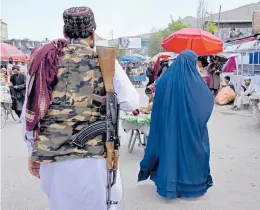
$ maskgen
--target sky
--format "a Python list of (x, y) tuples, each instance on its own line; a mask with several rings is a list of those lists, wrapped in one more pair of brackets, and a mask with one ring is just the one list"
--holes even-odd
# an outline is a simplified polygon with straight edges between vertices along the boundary
[[(54, 39), (63, 37), (62, 29), (63, 23), (62, 14), (65, 9), (75, 6), (89, 6), (94, 12), (97, 25), (96, 33), (100, 36), (107, 39), (112, 39), (112, 30), (114, 38), (149, 33), (153, 27), (160, 28), (166, 27), (170, 20), (171, 15), (175, 20), (179, 17), (183, 18), (187, 16), (196, 16), (196, 12), (198, 4), (198, 0), (130, 0), (126, 1), (122, 0), (38, 0), (1, 0), (1, 19), (8, 24), (8, 28), (9, 38), (18, 38), (16, 39), (28, 38), (34, 40)], [(258, 2), (260, 0), (206, 0), (207, 4), (208, 12), (217, 13), (221, 4), (223, 12), (247, 4)]]

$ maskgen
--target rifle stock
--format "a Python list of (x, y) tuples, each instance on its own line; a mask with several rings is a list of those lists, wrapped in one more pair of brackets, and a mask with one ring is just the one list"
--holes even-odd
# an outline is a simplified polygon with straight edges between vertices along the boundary
[(115, 62), (116, 52), (115, 48), (99, 47), (100, 46), (96, 47), (96, 51), (98, 55), (98, 59), (102, 74), (104, 82), (104, 85), (107, 93), (114, 93), (113, 80), (115, 69)]

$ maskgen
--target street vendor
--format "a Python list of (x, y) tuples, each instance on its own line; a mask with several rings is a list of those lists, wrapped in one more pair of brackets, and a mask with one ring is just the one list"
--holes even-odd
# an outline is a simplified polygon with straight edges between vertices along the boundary
[(141, 113), (148, 114), (151, 112), (152, 108), (153, 101), (154, 99), (155, 91), (156, 87), (155, 89), (155, 84), (152, 84), (146, 88), (145, 92), (148, 97), (148, 105), (144, 107), (141, 107), (140, 110)]
[(208, 86), (209, 86), (210, 81), (210, 77), (206, 69), (206, 68), (208, 65), (207, 58), (202, 56), (200, 56), (199, 58), (198, 56), (197, 66), (201, 76)]
[(162, 62), (161, 60), (160, 68), (157, 75), (158, 77), (158, 78), (164, 74), (169, 67), (169, 61), (167, 60), (163, 60)]
[(249, 105), (250, 98), (248, 98), (256, 93), (255, 88), (252, 81), (250, 77), (245, 77), (244, 81), (245, 85), (244, 87), (242, 84), (240, 93), (238, 93), (236, 99), (235, 98), (233, 109), (236, 110), (240, 110), (240, 109), (242, 105), (246, 107), (250, 106)]
[(208, 71), (210, 75), (209, 87), (211, 90), (214, 96), (216, 96), (220, 87), (220, 75), (222, 72), (222, 68), (223, 66), (221, 62), (220, 63), (220, 59), (217, 55), (214, 59), (213, 57), (213, 62), (209, 64), (208, 69)]

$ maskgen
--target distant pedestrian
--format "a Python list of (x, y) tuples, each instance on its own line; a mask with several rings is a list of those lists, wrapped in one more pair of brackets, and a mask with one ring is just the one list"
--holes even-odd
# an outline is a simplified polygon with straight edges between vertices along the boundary
[(146, 73), (146, 75), (148, 78), (148, 82), (146, 86), (147, 87), (154, 83), (153, 71), (153, 67), (152, 63), (149, 63)]
[(222, 72), (222, 68), (223, 66), (221, 62), (220, 61), (219, 57), (215, 57), (213, 60), (213, 62), (209, 64), (208, 69), (209, 73), (211, 78), (210, 77), (209, 87), (215, 96), (216, 96), (218, 91), (220, 87), (220, 75)]
[(11, 85), (14, 90), (16, 101), (13, 103), (17, 103), (14, 105), (15, 109), (14, 110), (18, 117), (20, 118), (22, 110), (23, 104), (24, 104), (26, 89), (26, 77), (24, 74), (20, 73), (20, 70), (18, 66), (13, 66), (12, 71), (13, 73), (10, 79)]

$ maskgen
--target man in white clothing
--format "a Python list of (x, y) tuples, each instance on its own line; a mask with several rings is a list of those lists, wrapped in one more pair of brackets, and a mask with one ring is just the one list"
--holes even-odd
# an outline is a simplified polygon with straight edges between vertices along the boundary
[[(63, 48), (63, 52), (59, 58), (59, 62), (56, 75), (54, 75), (55, 82), (52, 88), (51, 96), (48, 110), (33, 130), (28, 129), (34, 116), (32, 111), (28, 112), (32, 99), (30, 98), (31, 92), (35, 86), (27, 90), (27, 96), (21, 118), (23, 125), (23, 133), (28, 146), (29, 156), (28, 164), (30, 173), (40, 179), (43, 191), (47, 194), (50, 205), (50, 210), (103, 210), (107, 209), (106, 199), (107, 185), (106, 151), (104, 141), (105, 136), (99, 136), (90, 141), (88, 141), (84, 148), (78, 148), (72, 145), (71, 141), (80, 130), (94, 122), (100, 119), (101, 108), (98, 104), (94, 103), (93, 94), (97, 94), (101, 96), (105, 94), (103, 79), (98, 63), (97, 56), (94, 50), (94, 33), (96, 26), (93, 13), (91, 9), (86, 7), (76, 7), (66, 10), (63, 15), (64, 23), (64, 34), (69, 43)], [(117, 60), (115, 63), (115, 72), (113, 80), (114, 89), (117, 96), (120, 109), (126, 111), (133, 111), (139, 108), (139, 97), (137, 92), (120, 65)], [(112, 187), (111, 200), (116, 201), (120, 201), (122, 191), (120, 174), (117, 175), (117, 184)], [(35, 77), (33, 69), (36, 61), (32, 60), (29, 68), (30, 80), (27, 86), (31, 87), (32, 81)], [(44, 50), (40, 48), (31, 58), (37, 60)], [(110, 209), (118, 209), (118, 205), (113, 205)], [(50, 52), (49, 50), (44, 58), (46, 60)], [(48, 45), (44, 49), (48, 49)], [(48, 103), (48, 100), (43, 101)]]
[(245, 84), (245, 86), (242, 86), (243, 90), (239, 93), (238, 93), (236, 98), (234, 102), (234, 107), (232, 107), (236, 110), (240, 110), (241, 106), (241, 105), (248, 106), (249, 106), (250, 98), (248, 97), (255, 93), (255, 89), (250, 77), (246, 77), (244, 80)]

